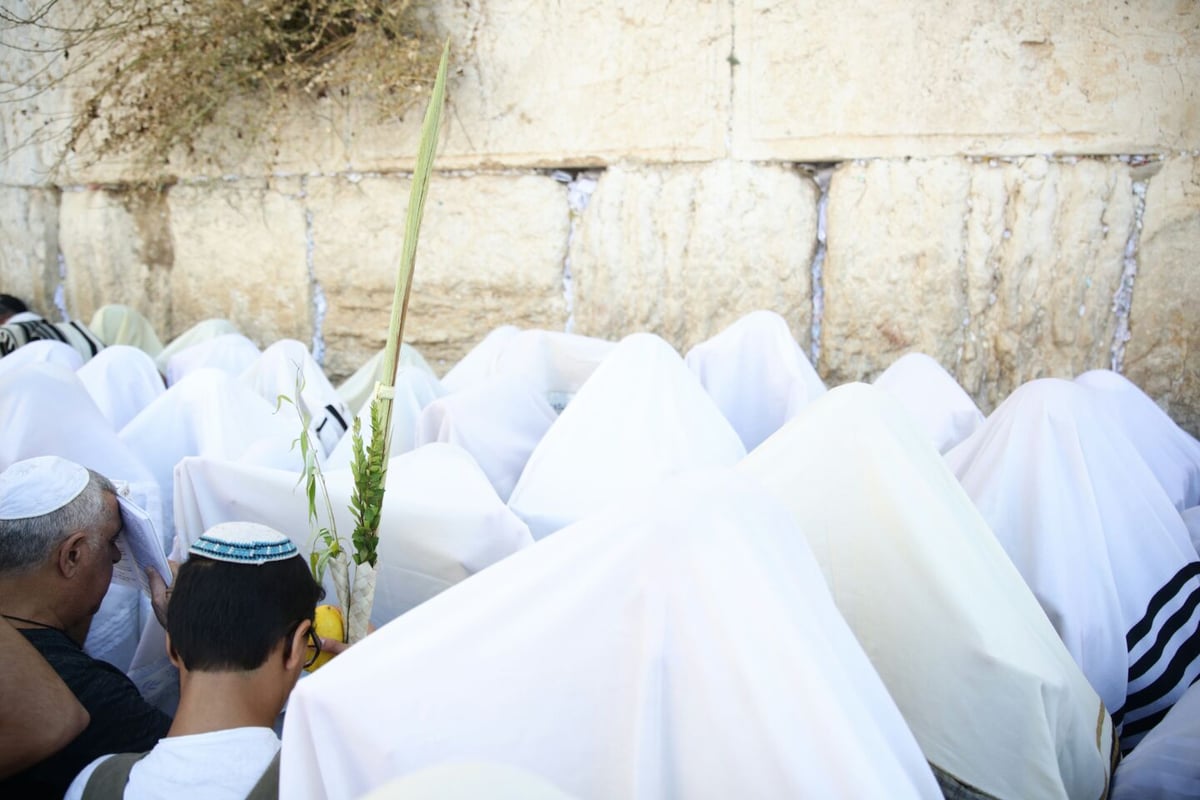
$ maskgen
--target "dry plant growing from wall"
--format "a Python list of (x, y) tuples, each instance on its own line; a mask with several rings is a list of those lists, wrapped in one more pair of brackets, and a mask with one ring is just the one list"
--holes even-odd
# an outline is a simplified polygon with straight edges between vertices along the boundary
[(23, 13), (0, 8), (3, 42), (10, 49), (33, 49), (60, 61), (58, 69), (35, 73), (27, 83), (63, 82), (79, 92), (66, 134), (65, 152), (78, 152), (90, 161), (112, 156), (134, 156), (150, 174), (159, 173), (171, 154), (193, 152), (201, 135), (215, 123), (225, 136), (249, 144), (260, 140), (272, 115), (301, 98), (339, 97), (365, 101), (384, 118), (401, 115), (429, 92), (439, 53), (437, 42), (420, 27), (419, 3), (412, 0), (111, 0), (36, 0), (27, 3)]

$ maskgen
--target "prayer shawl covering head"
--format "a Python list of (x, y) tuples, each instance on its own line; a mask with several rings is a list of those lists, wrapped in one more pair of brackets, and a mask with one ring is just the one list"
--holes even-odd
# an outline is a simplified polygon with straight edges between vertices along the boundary
[(1111, 724), (1099, 698), (1059, 640), (1034, 597), (918, 424), (881, 390), (861, 383), (838, 387), (812, 403), (740, 464), (739, 470), (752, 476), (788, 506), (820, 565), (838, 607), (904, 715), (927, 758), (952, 785), (963, 784), (994, 798), (1098, 798), (1105, 790), (1115, 749)]
[(834, 797), (941, 798), (930, 770), (889, 696), (832, 603), (808, 547), (784, 508), (736, 474), (728, 470), (684, 476), (631, 498), (504, 560), (378, 630), (295, 688), (283, 736), (282, 798), (355, 798), (397, 777), (458, 757), (516, 766), (580, 798), (669, 797)]
[(52, 323), (42, 319), (21, 321), (0, 325), (0, 357), (7, 356), (28, 343), (39, 340), (52, 340), (62, 342), (69, 345), (79, 352), (85, 360), (94, 356), (103, 349), (104, 343), (81, 323), (76, 321), (60, 323)]
[(909, 353), (898, 359), (874, 381), (874, 385), (891, 395), (927, 433), (939, 452), (944, 453), (966, 438), (984, 422), (984, 416), (973, 401), (949, 373), (935, 360), (923, 353)]
[(1019, 387), (971, 437), (947, 454), (946, 459), (1041, 604), (1065, 644), (1108, 707), (1119, 730), (1122, 750), (1128, 750), (1160, 719), (1200, 673), (1200, 563), (1181, 516), (1135, 448), (1086, 388), (1068, 381), (1042, 378)]

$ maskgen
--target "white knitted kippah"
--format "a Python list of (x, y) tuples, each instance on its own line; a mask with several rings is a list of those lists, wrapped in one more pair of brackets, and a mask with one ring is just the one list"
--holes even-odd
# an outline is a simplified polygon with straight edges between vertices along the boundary
[(284, 560), (297, 555), (299, 551), (289, 537), (265, 525), (248, 522), (227, 522), (218, 524), (208, 529), (189, 549), (190, 554), (227, 562), (260, 565), (267, 562)]
[(81, 494), (88, 484), (90, 478), (88, 470), (78, 464), (56, 456), (40, 456), (13, 463), (0, 474), (0, 520), (14, 520), (38, 517), (62, 508)]

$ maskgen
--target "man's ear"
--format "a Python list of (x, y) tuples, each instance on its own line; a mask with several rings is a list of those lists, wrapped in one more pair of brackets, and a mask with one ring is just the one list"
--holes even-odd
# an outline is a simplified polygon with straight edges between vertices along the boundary
[(69, 535), (60, 545), (58, 551), (57, 566), (63, 577), (72, 578), (78, 572), (84, 561), (85, 549), (91, 546), (87, 539), (87, 533), (83, 531), (78, 531)]
[(290, 641), (285, 643), (283, 655), (285, 668), (289, 671), (299, 671), (307, 659), (308, 631), (312, 626), (312, 622), (308, 620), (303, 620), (292, 635)]
[(176, 668), (183, 670), (184, 666), (180, 657), (174, 647), (169, 633), (166, 633), (166, 651), (169, 659)]

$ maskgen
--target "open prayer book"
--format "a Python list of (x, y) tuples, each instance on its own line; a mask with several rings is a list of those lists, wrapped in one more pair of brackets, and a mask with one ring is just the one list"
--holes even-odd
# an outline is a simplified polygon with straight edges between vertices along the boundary
[(123, 524), (123, 531), (117, 538), (116, 543), (121, 553), (121, 560), (114, 565), (112, 581), (139, 589), (149, 594), (151, 589), (145, 571), (149, 567), (156, 570), (168, 586), (172, 583), (172, 575), (161, 542), (148, 513), (122, 494), (125, 488), (119, 488), (117, 497)]

